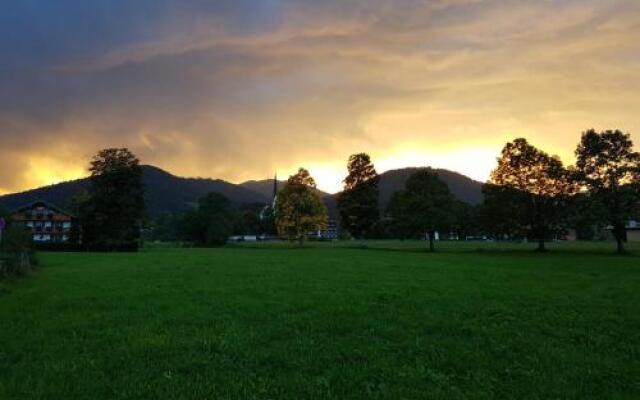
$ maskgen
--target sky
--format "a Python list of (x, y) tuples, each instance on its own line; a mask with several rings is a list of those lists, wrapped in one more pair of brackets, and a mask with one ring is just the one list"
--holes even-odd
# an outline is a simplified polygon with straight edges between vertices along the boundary
[(299, 167), (308, 168), (322, 190), (339, 191), (350, 153), (368, 152), (379, 171), (409, 166), (431, 166), (451, 169), (482, 181), (486, 180), (504, 143), (520, 136), (570, 164), (581, 133), (587, 129), (623, 129), (640, 143), (640, 1), (634, 0), (210, 0), (19, 0), (0, 5), (0, 193), (8, 193), (85, 176), (90, 157), (103, 147), (129, 147), (145, 164), (155, 165), (178, 175), (220, 178), (233, 182), (289, 175)]

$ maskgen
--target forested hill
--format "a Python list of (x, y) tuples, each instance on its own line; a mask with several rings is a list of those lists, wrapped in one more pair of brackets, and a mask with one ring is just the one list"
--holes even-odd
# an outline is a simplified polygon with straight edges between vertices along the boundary
[[(265, 203), (269, 200), (265, 196), (243, 187), (221, 180), (194, 178), (186, 178), (178, 177), (158, 168), (151, 166), (143, 166), (143, 180), (145, 187), (145, 195), (148, 213), (151, 217), (166, 212), (178, 212), (183, 211), (193, 206), (199, 198), (210, 192), (217, 192), (222, 194), (238, 205), (254, 203)], [(20, 193), (12, 194), (0, 197), (0, 203), (11, 209), (38, 199), (49, 201), (62, 207), (69, 207), (72, 197), (77, 193), (88, 187), (89, 183), (88, 178), (77, 180), (44, 187)]]
[[(148, 214), (152, 217), (167, 212), (181, 212), (195, 205), (199, 198), (210, 192), (219, 192), (238, 205), (257, 203), (267, 204), (271, 201), (274, 180), (250, 181), (238, 185), (217, 179), (191, 178), (178, 177), (153, 166), (143, 166), (143, 177)], [(0, 197), (0, 204), (12, 209), (36, 200), (45, 200), (64, 208), (68, 208), (73, 195), (89, 187), (89, 180), (85, 178)], [(436, 170), (443, 181), (447, 183), (451, 190), (458, 198), (471, 204), (479, 204), (482, 200), (481, 183), (460, 174), (446, 170)], [(381, 173), (380, 186), (380, 203), (382, 210), (386, 207), (393, 192), (403, 189), (406, 179), (419, 168), (406, 168)], [(335, 201), (336, 196), (317, 191), (324, 199), (332, 217), (337, 217)], [(279, 182), (280, 189), (285, 183)]]
[[(474, 180), (466, 176), (449, 170), (441, 169), (434, 169), (442, 181), (446, 183), (451, 191), (458, 199), (473, 205), (479, 204), (483, 201), (482, 188), (482, 183)], [(382, 208), (387, 206), (393, 193), (400, 190), (404, 189), (405, 183), (409, 176), (422, 168), (404, 168), (402, 169), (392, 170), (385, 172), (380, 175), (380, 201)]]

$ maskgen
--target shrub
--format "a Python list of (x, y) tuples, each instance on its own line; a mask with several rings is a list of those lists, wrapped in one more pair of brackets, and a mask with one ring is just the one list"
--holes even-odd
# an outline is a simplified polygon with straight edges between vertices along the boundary
[(23, 274), (31, 270), (37, 263), (33, 249), (32, 237), (27, 231), (22, 228), (14, 226), (10, 226), (4, 233), (0, 249), (0, 277), (6, 277)]

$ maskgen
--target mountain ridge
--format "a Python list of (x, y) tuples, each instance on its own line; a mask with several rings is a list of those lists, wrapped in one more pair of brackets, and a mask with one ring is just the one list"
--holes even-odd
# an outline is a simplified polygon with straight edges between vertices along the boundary
[[(196, 205), (199, 198), (210, 192), (217, 192), (224, 195), (237, 205), (266, 204), (271, 203), (273, 188), (273, 179), (251, 180), (236, 184), (219, 179), (180, 177), (154, 166), (143, 165), (143, 182), (145, 186), (145, 198), (149, 215), (155, 217), (164, 213), (172, 213), (185, 211)], [(89, 178), (82, 178), (16, 193), (0, 196), (0, 205), (13, 209), (36, 200), (44, 200), (69, 209), (73, 196), (89, 187)], [(481, 183), (459, 173), (443, 169), (434, 169), (456, 197), (471, 204), (479, 204), (482, 200)], [(414, 172), (428, 167), (412, 167), (387, 171), (380, 174), (380, 206), (384, 211), (394, 191), (403, 189), (407, 178)], [(322, 197), (332, 218), (337, 218), (337, 197), (339, 193), (331, 194), (318, 190), (318, 194)], [(278, 187), (282, 188), (286, 181), (278, 181)]]

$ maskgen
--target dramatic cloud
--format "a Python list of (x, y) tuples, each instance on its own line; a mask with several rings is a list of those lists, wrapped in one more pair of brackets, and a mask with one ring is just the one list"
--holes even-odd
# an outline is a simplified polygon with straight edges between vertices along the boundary
[(539, 1), (481, 0), (327, 0), (118, 1), (24, 0), (2, 5), (0, 26), (0, 194), (83, 175), (90, 156), (104, 146), (128, 146), (144, 161), (178, 174), (216, 177), (234, 181), (271, 176), (275, 169), (283, 175), (300, 166), (309, 166), (323, 188), (336, 191), (344, 174), (345, 159), (353, 152), (368, 151), (381, 170), (410, 165), (431, 165), (455, 170), (485, 180), (504, 142), (520, 135), (569, 162), (580, 132), (588, 128), (622, 128), (640, 140), (640, 5), (638, 1), (554, 0)]

